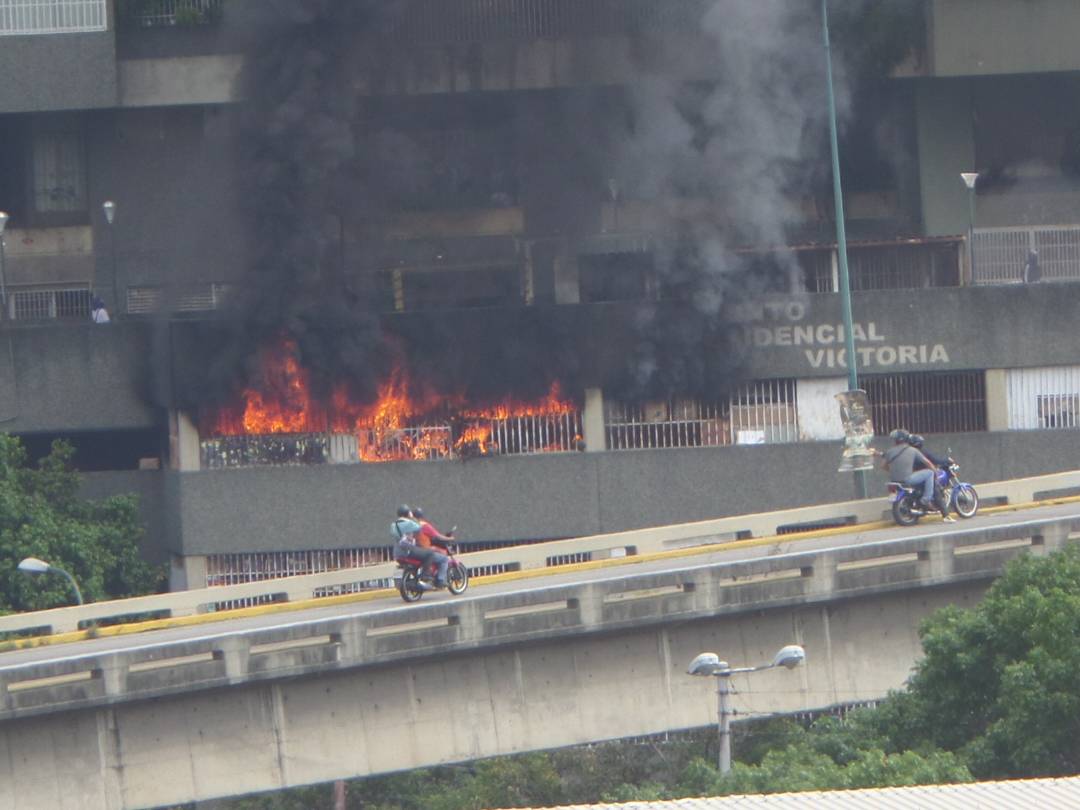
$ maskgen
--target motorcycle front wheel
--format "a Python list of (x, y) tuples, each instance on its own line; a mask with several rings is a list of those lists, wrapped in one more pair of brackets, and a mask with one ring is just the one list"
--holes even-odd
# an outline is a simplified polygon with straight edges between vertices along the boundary
[(416, 602), (423, 596), (424, 590), (420, 585), (418, 572), (414, 569), (406, 569), (397, 581), (399, 593), (404, 601), (408, 603)]
[(975, 516), (978, 510), (979, 504), (979, 497), (974, 487), (969, 484), (962, 484), (955, 489), (953, 496), (953, 504), (958, 514), (963, 518), (970, 518)]
[(447, 575), (447, 587), (450, 593), (454, 595), (459, 595), (465, 592), (468, 586), (468, 572), (466, 566), (459, 562), (455, 561), (448, 566)]
[(898, 525), (905, 526), (910, 526), (917, 523), (919, 516), (912, 511), (910, 497), (902, 497), (892, 503), (892, 513), (895, 521)]

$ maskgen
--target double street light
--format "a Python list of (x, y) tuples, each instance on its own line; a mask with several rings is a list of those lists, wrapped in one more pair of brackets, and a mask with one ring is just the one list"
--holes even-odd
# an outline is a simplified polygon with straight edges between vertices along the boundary
[(793, 669), (805, 660), (805, 651), (800, 645), (787, 645), (779, 650), (770, 663), (748, 667), (732, 667), (715, 653), (707, 652), (697, 655), (691, 662), (688, 668), (688, 674), (698, 676), (717, 678), (718, 700), (718, 738), (719, 742), (718, 765), (721, 774), (727, 774), (731, 768), (731, 745), (730, 718), (734, 713), (730, 707), (730, 677), (735, 674), (756, 672), (779, 667)]
[(67, 579), (74, 591), (78, 605), (84, 604), (84, 600), (78, 585), (73, 576), (65, 570), (37, 558), (29, 557), (22, 560), (18, 565), (18, 570), (31, 575), (42, 574), (53, 572), (60, 574)]

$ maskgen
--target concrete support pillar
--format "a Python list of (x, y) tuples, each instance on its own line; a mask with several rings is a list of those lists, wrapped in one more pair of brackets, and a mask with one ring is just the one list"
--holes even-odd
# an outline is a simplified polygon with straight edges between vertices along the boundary
[(174, 556), (171, 562), (170, 568), (169, 585), (170, 591), (176, 591), (203, 588), (207, 587), (207, 560), (205, 556), (191, 555), (193, 556)]
[(170, 438), (170, 454), (169, 467), (174, 470), (185, 471), (196, 471), (200, 469), (200, 442), (198, 430), (190, 416), (185, 412), (177, 410), (171, 410), (169, 414)]
[(585, 397), (583, 415), (583, 437), (588, 452), (606, 451), (606, 434), (604, 422), (604, 415), (603, 396), (600, 388), (587, 388), (585, 392)]
[(985, 374), (985, 388), (987, 415), (987, 431), (1003, 431), (1009, 429), (1008, 420), (1008, 406), (1006, 376), (1006, 369), (986, 369)]

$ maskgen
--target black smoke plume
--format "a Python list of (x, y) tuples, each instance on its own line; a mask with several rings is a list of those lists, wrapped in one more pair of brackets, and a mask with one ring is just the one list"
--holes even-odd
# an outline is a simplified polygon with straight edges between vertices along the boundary
[(370, 268), (349, 267), (344, 247), (355, 223), (396, 205), (394, 183), (422, 156), (406, 138), (396, 145), (394, 173), (357, 145), (381, 103), (360, 90), (408, 61), (387, 38), (419, 6), (410, 0), (265, 0), (241, 5), (238, 23), (248, 36), (236, 148), (248, 211), (251, 268), (236, 311), (221, 321), (174, 331), (175, 400), (182, 408), (223, 402), (240, 387), (266, 388), (259, 351), (285, 336), (294, 340), (318, 394), (346, 382), (356, 397), (367, 400), (392, 366), (401, 363), (437, 389), (463, 391), (474, 401), (540, 396), (557, 379), (570, 394), (598, 383), (623, 396), (717, 395), (738, 380), (744, 360), (728, 319), (728, 309), (750, 295), (798, 289), (794, 260), (750, 261), (737, 247), (785, 245), (802, 216), (797, 202), (822, 185), (827, 158), (823, 112), (823, 60), (817, 4), (808, 0), (680, 0), (703, 47), (683, 49), (684, 42), (637, 31), (631, 56), (635, 77), (621, 89), (597, 88), (515, 95), (515, 133), (528, 235), (557, 235), (573, 243), (595, 231), (595, 212), (604, 201), (636, 199), (708, 200), (706, 208), (673, 215), (668, 235), (653, 246), (657, 280), (651, 303), (601, 305), (574, 312), (538, 295), (538, 305), (516, 309), (383, 315)]

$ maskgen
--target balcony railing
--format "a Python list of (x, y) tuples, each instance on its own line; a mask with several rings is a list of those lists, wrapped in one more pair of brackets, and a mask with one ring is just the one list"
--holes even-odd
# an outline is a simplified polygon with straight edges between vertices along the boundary
[(1031, 251), (1036, 251), (1040, 281), (1080, 281), (1080, 225), (1051, 225), (1028, 227), (979, 228), (975, 230), (973, 244), (974, 284), (999, 284), (1025, 282), (1025, 268)]
[(209, 24), (220, 20), (223, 12), (224, 0), (118, 0), (118, 18), (126, 25), (146, 28)]
[(105, 31), (107, 26), (106, 0), (0, 0), (0, 36), (92, 32)]
[(8, 286), (6, 290), (6, 300), (2, 314), (3, 319), (21, 321), (63, 319), (90, 319), (91, 293), (88, 283), (59, 286), (38, 285), (32, 286)]

